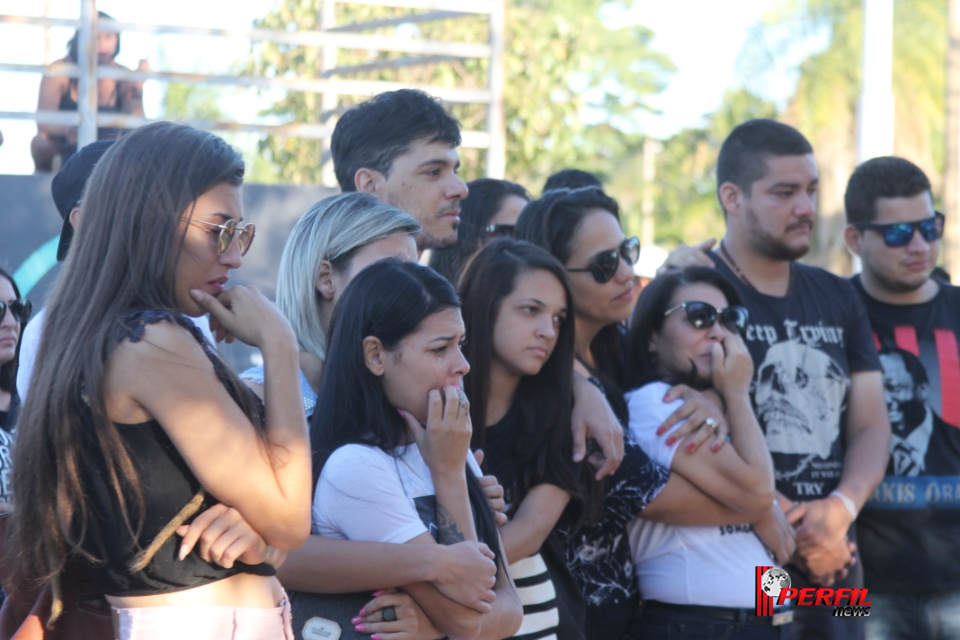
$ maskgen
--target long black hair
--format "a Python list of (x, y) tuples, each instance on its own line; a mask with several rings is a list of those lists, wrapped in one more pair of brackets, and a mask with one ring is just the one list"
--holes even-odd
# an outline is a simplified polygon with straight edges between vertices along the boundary
[(461, 204), (461, 223), (458, 229), (456, 243), (450, 247), (432, 250), (428, 265), (454, 283), (458, 281), (468, 260), (480, 247), (487, 236), (486, 228), (509, 196), (517, 196), (529, 202), (532, 198), (523, 186), (510, 181), (488, 178), (480, 178), (467, 183), (469, 195)]
[[(725, 296), (729, 306), (742, 304), (741, 298), (735, 287), (713, 268), (695, 266), (658, 276), (643, 289), (633, 313), (627, 335), (627, 341), (624, 390), (631, 390), (662, 378), (657, 372), (657, 362), (649, 347), (650, 341), (654, 334), (662, 330), (665, 320), (665, 314), (679, 288), (695, 284), (705, 284), (715, 287)], [(681, 380), (670, 380), (671, 383), (695, 384), (696, 371), (695, 367)]]
[[(608, 212), (619, 221), (619, 206), (615, 200), (596, 187), (586, 187), (581, 189), (548, 191), (539, 199), (527, 205), (520, 216), (516, 230), (516, 238), (536, 244), (546, 249), (563, 264), (567, 264), (574, 247), (574, 241), (584, 219), (595, 210), (600, 209)], [(622, 347), (622, 330), (619, 324), (611, 324), (600, 330), (591, 343), (590, 350), (601, 378), (607, 378), (605, 385), (621, 386), (623, 382)], [(618, 414), (625, 411), (625, 405), (621, 407), (613, 406)]]
[[(521, 415), (520, 430), (510, 459), (484, 461), (494, 475), (517, 478), (513, 486), (505, 487), (514, 512), (531, 488), (549, 476), (562, 489), (570, 493), (573, 509), (567, 512), (575, 525), (596, 515), (593, 511), (601, 505), (600, 487), (590, 472), (579, 474), (571, 466), (573, 443), (571, 424), (573, 365), (575, 354), (574, 313), (570, 313), (560, 326), (554, 350), (538, 374), (522, 378), (515, 397)], [(485, 448), (486, 409), (490, 394), (490, 373), (496, 325), (503, 300), (514, 291), (521, 276), (534, 270), (543, 270), (553, 275), (563, 287), (567, 308), (572, 309), (572, 296), (568, 277), (562, 265), (551, 255), (541, 248), (526, 242), (501, 238), (492, 242), (477, 252), (464, 271), (459, 288), (463, 304), (463, 316), (467, 331), (464, 353), (472, 369), (464, 380), (464, 387), (471, 402), (470, 412), (473, 425), (472, 448)], [(510, 468), (513, 473), (501, 474), (496, 470)]]
[[(405, 421), (388, 401), (380, 379), (366, 367), (362, 342), (369, 336), (377, 337), (387, 351), (396, 348), (405, 337), (413, 333), (429, 315), (451, 308), (461, 308), (460, 300), (451, 283), (430, 268), (418, 264), (389, 259), (376, 263), (360, 272), (347, 287), (333, 314), (326, 362), (310, 427), (315, 485), (325, 464), (334, 451), (348, 444), (362, 444), (377, 447), (394, 456), (396, 449), (408, 442)], [(468, 492), (480, 541), (485, 542), (495, 553), (499, 550), (497, 530), (492, 513), (477, 479), (468, 467), (466, 473)]]
[[(19, 356), (22, 343), (23, 333), (26, 323), (22, 323), (20, 327), (20, 331), (14, 357), (11, 361), (0, 365), (0, 390), (9, 392), (16, 398), (16, 381), (19, 364)], [(21, 293), (12, 275), (2, 268), (0, 268), (0, 277), (9, 281), (14, 291), (15, 297), (21, 299)], [(9, 313), (13, 313), (12, 309)]]
[[(80, 32), (78, 29), (68, 43), (67, 50), (68, 48), (67, 57), (71, 62), (76, 63), (78, 62), (79, 54), (79, 40)], [(116, 58), (120, 51), (120, 33), (117, 31), (117, 40), (114, 52), (112, 57)], [(108, 20), (115, 20), (112, 16), (102, 11), (98, 11), (98, 17), (107, 19)]]

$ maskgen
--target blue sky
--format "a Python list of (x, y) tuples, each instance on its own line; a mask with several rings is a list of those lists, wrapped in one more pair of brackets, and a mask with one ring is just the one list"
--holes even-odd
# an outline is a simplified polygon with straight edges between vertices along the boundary
[[(700, 124), (703, 115), (717, 108), (724, 91), (745, 82), (739, 72), (738, 57), (746, 39), (762, 36), (761, 17), (779, 0), (637, 0), (633, 10), (622, 19), (645, 24), (656, 33), (652, 47), (668, 55), (677, 67), (665, 91), (651, 102), (663, 115), (643, 117), (643, 127), (657, 138), (667, 136), (682, 128)], [(122, 21), (155, 24), (233, 28), (247, 28), (253, 19), (272, 8), (273, 0), (166, 0), (157, 3), (138, 0), (100, 0), (97, 7)], [(233, 61), (244, 56), (249, 46), (243, 41), (163, 36), (164, 69), (183, 71), (225, 71)], [(0, 61), (39, 64), (61, 57), (72, 30), (66, 27), (51, 28), (48, 33), (49, 50), (45, 51), (44, 31), (39, 28), (0, 24)], [(6, 143), (0, 148), (0, 173), (31, 173), (29, 143), (36, 126), (26, 121), (0, 120)], [(35, 109), (39, 75), (0, 72), (0, 111), (26, 111)], [(0, 0), (0, 14), (38, 15), (46, 4), (50, 17), (75, 18), (79, 16), (79, 0)], [(157, 35), (125, 33), (118, 62), (133, 69), (143, 57), (156, 69), (160, 68), (160, 43)], [(768, 98), (781, 101), (792, 91), (792, 73), (770, 74), (780, 80), (764, 87)], [(156, 116), (163, 88), (157, 82), (148, 82), (145, 88), (145, 107), (148, 116)]]

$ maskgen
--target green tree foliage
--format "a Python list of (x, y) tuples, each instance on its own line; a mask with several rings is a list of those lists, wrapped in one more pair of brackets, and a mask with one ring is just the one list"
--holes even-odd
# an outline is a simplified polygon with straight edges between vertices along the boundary
[[(768, 27), (780, 27), (785, 36), (766, 43), (751, 43), (744, 54), (755, 62), (756, 82), (761, 83), (768, 77), (774, 58), (782, 55), (801, 38), (825, 33), (826, 47), (806, 58), (800, 65), (796, 90), (789, 102), (784, 118), (807, 135), (814, 147), (821, 175), (820, 216), (812, 261), (842, 271), (848, 258), (842, 243), (843, 208), (842, 195), (848, 178), (856, 164), (856, 113), (861, 84), (863, 21), (861, 0), (796, 0), (786, 3), (763, 19)], [(926, 171), (936, 186), (941, 180), (944, 153), (943, 142), (945, 115), (945, 62), (947, 38), (946, 0), (896, 0), (894, 5), (892, 89), (895, 105), (894, 153), (911, 159)]]
[[(647, 108), (645, 98), (661, 90), (673, 64), (650, 48), (652, 33), (641, 26), (615, 27), (601, 20), (602, 8), (612, 5), (599, 0), (507, 0), (507, 27), (504, 66), (507, 177), (528, 184), (535, 193), (546, 176), (560, 168), (574, 166), (605, 172), (641, 141), (634, 122), (637, 110)], [(401, 64), (408, 54), (340, 49), (335, 66), (353, 69), (339, 77), (360, 80), (386, 80), (418, 86), (429, 85), (481, 89), (488, 86), (489, 65), (485, 60), (444, 59), (411, 66)], [(283, 181), (314, 183), (320, 180), (321, 143), (273, 136), (261, 141), (260, 150)], [(263, 43), (253, 48), (248, 70), (267, 76), (319, 78), (323, 71), (319, 48)], [(381, 26), (363, 33), (458, 42), (486, 42), (490, 39), (487, 18), (479, 16)], [(260, 28), (309, 30), (318, 28), (318, 0), (284, 0), (253, 26)], [(282, 122), (319, 122), (323, 116), (318, 95), (288, 91), (267, 113)], [(385, 20), (420, 13), (406, 9), (337, 4), (336, 25)], [(449, 106), (466, 130), (484, 130), (487, 114), (483, 104), (454, 104)], [(466, 178), (484, 175), (484, 154), (466, 149), (462, 153)], [(341, 96), (341, 110), (363, 100), (367, 96)], [(367, 67), (373, 63), (396, 65), (378, 69)]]
[[(641, 187), (653, 189), (655, 240), (658, 245), (671, 248), (682, 242), (696, 243), (710, 237), (721, 238), (724, 231), (724, 221), (716, 196), (716, 162), (720, 146), (731, 130), (738, 124), (751, 118), (776, 117), (776, 107), (742, 88), (725, 93), (720, 108), (705, 117), (703, 126), (684, 129), (663, 141), (662, 146), (656, 157), (655, 183)], [(621, 203), (626, 211), (624, 225), (633, 233), (640, 234), (639, 193), (633, 194), (630, 190), (640, 172), (640, 155), (635, 155), (623, 163), (623, 168), (615, 173), (610, 183), (610, 191), (620, 196)]]

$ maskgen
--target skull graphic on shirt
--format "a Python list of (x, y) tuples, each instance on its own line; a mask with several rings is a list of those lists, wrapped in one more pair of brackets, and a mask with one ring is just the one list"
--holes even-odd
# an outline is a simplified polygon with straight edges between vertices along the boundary
[(789, 454), (814, 454), (822, 458), (829, 456), (833, 443), (839, 435), (841, 413), (849, 384), (849, 380), (841, 368), (830, 356), (813, 346), (789, 339), (771, 346), (757, 371), (754, 386), (754, 401), (759, 420), (765, 426), (767, 446), (771, 452)]

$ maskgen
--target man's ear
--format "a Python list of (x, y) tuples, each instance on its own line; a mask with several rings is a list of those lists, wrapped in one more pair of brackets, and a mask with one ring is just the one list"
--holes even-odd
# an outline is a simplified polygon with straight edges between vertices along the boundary
[(315, 285), (316, 290), (326, 301), (332, 301), (334, 297), (336, 288), (332, 279), (333, 273), (333, 269), (329, 260), (324, 259), (321, 263), (320, 269), (318, 273)]
[(844, 240), (849, 251), (856, 256), (861, 256), (861, 249), (860, 245), (861, 237), (861, 232), (853, 225), (848, 224), (844, 230)]
[(384, 176), (378, 171), (368, 168), (360, 168), (356, 173), (354, 177), (355, 186), (358, 192), (367, 193), (378, 195), (382, 184), (385, 180)]
[(386, 351), (378, 337), (369, 336), (364, 339), (362, 344), (365, 364), (370, 372), (379, 377), (384, 375), (386, 360)]
[(71, 211), (68, 217), (70, 223), (74, 230), (78, 229), (79, 218), (80, 216), (80, 211), (79, 207), (74, 207)]
[(730, 182), (725, 182), (718, 188), (718, 197), (722, 206), (729, 216), (739, 216), (742, 210), (743, 200), (743, 193), (739, 186)]

